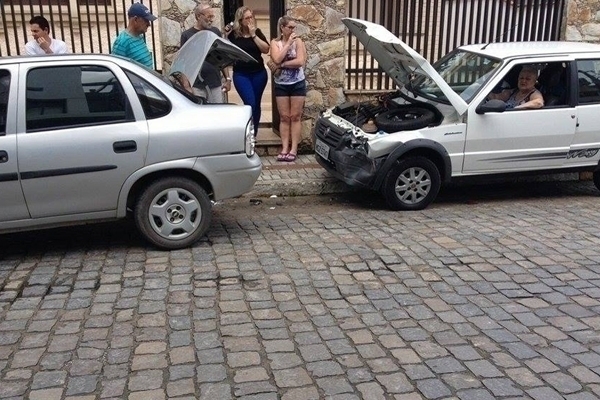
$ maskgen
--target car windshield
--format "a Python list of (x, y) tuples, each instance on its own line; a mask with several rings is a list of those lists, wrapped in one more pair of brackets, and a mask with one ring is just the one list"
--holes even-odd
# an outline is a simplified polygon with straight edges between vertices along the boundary
[[(462, 99), (469, 103), (477, 93), (495, 73), (501, 64), (500, 60), (487, 57), (477, 54), (457, 49), (432, 65), (438, 73), (454, 92), (460, 95)], [(408, 89), (423, 97), (437, 101), (448, 103), (448, 100), (436, 83), (432, 79), (425, 75), (415, 75)]]

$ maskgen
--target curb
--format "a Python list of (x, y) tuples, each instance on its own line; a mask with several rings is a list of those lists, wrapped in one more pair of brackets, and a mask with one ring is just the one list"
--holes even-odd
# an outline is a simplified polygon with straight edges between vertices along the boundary
[(273, 195), (280, 197), (285, 196), (289, 197), (296, 196), (304, 196), (342, 193), (355, 190), (344, 183), (332, 177), (322, 179), (291, 179), (267, 181), (257, 181), (251, 191), (244, 194), (243, 197), (269, 197)]
[(318, 195), (337, 194), (356, 190), (343, 182), (333, 177), (317, 163), (314, 157), (314, 153), (310, 154), (299, 154), (297, 160), (289, 163), (276, 161), (276, 156), (269, 156), (261, 157), (263, 165), (261, 175), (251, 190), (243, 195), (243, 197), (268, 197), (272, 196), (285, 197)]
[[(347, 185), (343, 182), (333, 177), (314, 160), (314, 154), (304, 154), (299, 156), (297, 161), (293, 163), (285, 163), (277, 162), (274, 155), (261, 157), (263, 164), (261, 175), (250, 190), (241, 196), (245, 198), (262, 198), (274, 196), (281, 197), (288, 197), (336, 194), (358, 191), (362, 190)], [(516, 183), (523, 182), (552, 182), (589, 180), (590, 178), (571, 172), (570, 173), (522, 175), (504, 175), (484, 176), (465, 178), (458, 178), (448, 186), (459, 187), (465, 185), (491, 185), (510, 182)]]

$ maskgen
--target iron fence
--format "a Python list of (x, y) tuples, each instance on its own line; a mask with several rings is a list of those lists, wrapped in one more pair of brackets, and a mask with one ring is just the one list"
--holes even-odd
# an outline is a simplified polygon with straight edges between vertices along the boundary
[[(347, 14), (351, 17), (364, 19), (381, 24), (422, 55), (432, 63), (456, 47), (467, 44), (515, 41), (547, 41), (560, 39), (562, 21), (565, 4), (565, 0), (381, 0), (377, 1), (357, 0), (348, 0)], [(393, 82), (385, 76), (375, 61), (367, 53), (354, 36), (349, 36), (346, 63), (346, 90), (390, 90), (394, 88)]]
[[(112, 42), (120, 30), (124, 29), (127, 23), (127, 10), (134, 0), (5, 0), (0, 2), (0, 12), (2, 28), (0, 35), (0, 56), (9, 56), (22, 54), (26, 42), (31, 39), (29, 32), (29, 20), (36, 15), (42, 15), (49, 21), (51, 28), (51, 36), (66, 42), (72, 53), (110, 53)], [(162, 70), (162, 52), (158, 24), (151, 24), (146, 36), (146, 40), (153, 54), (154, 66), (156, 70)], [(145, 4), (155, 16), (158, 12), (158, 0), (135, 0)]]

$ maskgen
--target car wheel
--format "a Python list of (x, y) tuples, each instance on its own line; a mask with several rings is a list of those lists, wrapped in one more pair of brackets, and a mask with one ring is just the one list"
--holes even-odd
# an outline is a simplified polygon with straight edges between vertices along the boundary
[(593, 172), (593, 181), (597, 189), (600, 190), (600, 170), (598, 170)]
[(382, 193), (389, 207), (394, 210), (420, 210), (426, 208), (436, 197), (439, 191), (441, 184), (441, 180), (439, 170), (433, 162), (424, 157), (412, 157), (405, 159), (399, 160), (396, 164), (387, 174), (383, 182)]
[(435, 118), (434, 112), (428, 109), (421, 107), (401, 107), (401, 108), (389, 110), (376, 116), (375, 121), (378, 127), (385, 132), (395, 132), (399, 131), (419, 129), (427, 126), (434, 122)]
[(176, 249), (186, 247), (198, 240), (205, 233), (209, 226), (211, 215), (211, 204), (208, 195), (200, 185), (186, 178), (171, 177), (158, 180), (147, 187), (140, 196), (135, 207), (134, 214), (136, 225), (141, 234), (152, 244), (163, 249)]

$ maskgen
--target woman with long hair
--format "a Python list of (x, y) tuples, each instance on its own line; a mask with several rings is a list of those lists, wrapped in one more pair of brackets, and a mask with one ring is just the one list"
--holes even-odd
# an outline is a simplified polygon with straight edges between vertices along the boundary
[(279, 36), (270, 42), (270, 54), (271, 60), (269, 67), (273, 73), (274, 87), (277, 108), (280, 116), (280, 134), (282, 141), (282, 150), (277, 157), (277, 161), (286, 161), (291, 162), (296, 160), (298, 148), (301, 136), (301, 120), (306, 94), (306, 83), (304, 71), (304, 67), (306, 60), (306, 48), (304, 42), (295, 32), (296, 26), (295, 20), (288, 16), (279, 18), (278, 25)]
[(245, 51), (256, 59), (259, 63), (237, 61), (233, 66), (233, 81), (235, 88), (244, 104), (251, 106), (253, 121), (255, 128), (255, 135), (257, 134), (259, 126), (261, 114), (261, 99), (267, 83), (268, 77), (263, 61), (262, 54), (269, 53), (269, 45), (268, 41), (260, 29), (257, 27), (256, 20), (252, 11), (249, 7), (243, 6), (236, 10), (232, 28), (227, 36), (230, 41)]

